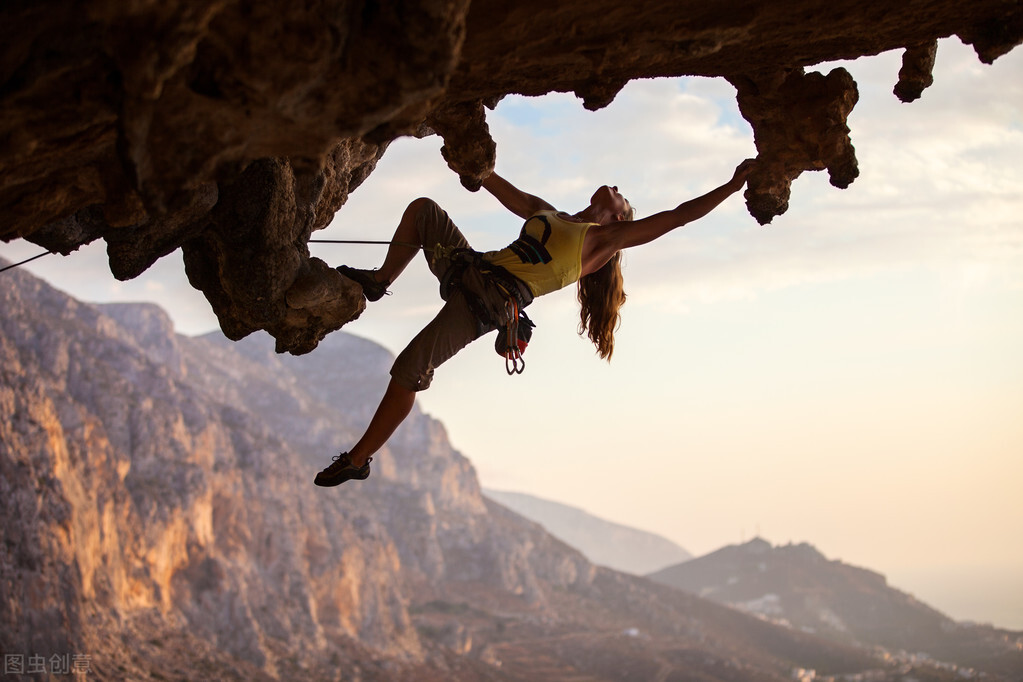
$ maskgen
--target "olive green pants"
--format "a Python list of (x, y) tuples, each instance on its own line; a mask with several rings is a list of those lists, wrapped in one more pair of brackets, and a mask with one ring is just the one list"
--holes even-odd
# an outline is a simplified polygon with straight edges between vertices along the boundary
[[(455, 355), (468, 344), (494, 328), (481, 328), (462, 291), (455, 287), (450, 293), (440, 311), (406, 347), (396, 358), (390, 373), (398, 384), (412, 391), (426, 390), (432, 382), (435, 369)], [(416, 218), (419, 240), (431, 271), (441, 282), (452, 264), (448, 256), (452, 249), (471, 248), (464, 236), (449, 218), (448, 214), (433, 201), (422, 202), (423, 207)], [(495, 299), (486, 303), (503, 307), (504, 299)], [(480, 295), (494, 297), (493, 292), (485, 292)]]

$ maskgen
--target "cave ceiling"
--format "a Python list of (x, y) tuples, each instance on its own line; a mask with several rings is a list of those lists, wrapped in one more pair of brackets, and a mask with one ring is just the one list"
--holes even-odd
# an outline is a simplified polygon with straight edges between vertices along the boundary
[(105, 240), (111, 272), (120, 280), (135, 278), (162, 257), (181, 248), (188, 281), (206, 296), (226, 335), (235, 340), (262, 329), (276, 338), (278, 352), (307, 353), (327, 334), (360, 315), (365, 305), (360, 288), (308, 252), (308, 240), (332, 220), (397, 137), (440, 135), (445, 160), (467, 189), (476, 190), (494, 166), (497, 151), (485, 115), (503, 96), (573, 92), (590, 111), (607, 106), (626, 83), (637, 78), (700, 76), (724, 78), (735, 88), (740, 113), (752, 126), (759, 164), (744, 195), (749, 213), (763, 225), (787, 211), (792, 180), (807, 170), (826, 171), (834, 187), (847, 188), (860, 172), (846, 121), (858, 98), (856, 83), (843, 68), (817, 73), (813, 65), (901, 49), (903, 68), (892, 76), (893, 96), (910, 103), (929, 87), (938, 39), (957, 36), (989, 64), (1023, 40), (1023, 3), (1017, 0), (867, 2), (794, 0), (714, 2), (687, 0), (557, 2), (477, 0), (246, 2), (238, 0), (10, 1), (0, 7), (0, 240), (24, 239), (64, 255), (93, 240)]

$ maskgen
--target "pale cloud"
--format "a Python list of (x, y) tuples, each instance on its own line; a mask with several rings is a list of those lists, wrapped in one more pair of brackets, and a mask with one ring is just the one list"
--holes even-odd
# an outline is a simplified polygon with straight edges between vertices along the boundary
[(741, 129), (726, 124), (721, 102), (700, 98), (686, 92), (678, 80), (649, 80), (630, 83), (610, 106), (598, 112), (586, 112), (575, 98), (559, 94), (555, 108), (557, 116), (539, 119), (561, 133), (555, 139), (545, 131), (515, 124), (517, 117), (532, 121), (540, 117), (522, 115), (523, 108), (547, 106), (547, 99), (517, 101), (506, 116), (500, 105), (490, 121), (499, 146), (499, 170), (528, 189), (533, 185), (544, 188), (546, 198), (557, 206), (575, 210), (584, 207), (593, 189), (602, 184), (616, 184), (644, 214), (670, 208), (696, 192), (712, 188), (712, 182), (726, 180), (737, 162), (755, 152), (748, 124)]

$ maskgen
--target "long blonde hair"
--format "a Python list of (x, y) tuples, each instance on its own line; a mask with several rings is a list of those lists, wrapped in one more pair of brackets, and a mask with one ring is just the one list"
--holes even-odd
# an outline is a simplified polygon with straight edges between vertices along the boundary
[[(577, 295), (580, 305), (580, 316), (579, 335), (586, 334), (594, 344), (601, 358), (610, 361), (614, 348), (614, 334), (621, 322), (620, 309), (625, 302), (627, 297), (623, 287), (624, 282), (621, 267), (622, 254), (620, 250), (598, 270), (580, 278), (577, 287)], [(623, 219), (631, 222), (635, 214), (634, 208), (630, 207), (628, 212)]]

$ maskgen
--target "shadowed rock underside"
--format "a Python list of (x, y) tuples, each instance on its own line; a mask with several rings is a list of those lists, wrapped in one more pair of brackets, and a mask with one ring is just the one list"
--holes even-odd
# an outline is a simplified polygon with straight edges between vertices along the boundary
[(64, 255), (98, 238), (107, 243), (111, 271), (119, 280), (136, 277), (160, 258), (181, 247), (189, 281), (206, 295), (228, 337), (236, 340), (262, 328), (275, 337), (278, 352), (303, 353), (364, 310), (360, 287), (309, 254), (307, 244), (313, 232), (324, 227), (371, 172), (393, 138), (440, 134), (445, 159), (467, 189), (476, 190), (493, 168), (497, 149), (486, 124), (486, 111), (507, 94), (575, 93), (588, 110), (604, 108), (631, 79), (693, 75), (726, 78), (736, 89), (740, 111), (752, 126), (760, 164), (745, 195), (749, 213), (763, 225), (787, 210), (792, 180), (807, 170), (827, 170), (833, 186), (845, 189), (859, 173), (846, 121), (858, 97), (855, 81), (841, 68), (824, 75), (808, 69), (818, 63), (904, 49), (903, 68), (892, 76), (895, 96), (911, 102), (930, 84), (937, 39), (957, 35), (988, 64), (1023, 40), (1023, 7), (1018, 0), (911, 0), (901, 3), (796, 0), (707, 3), (690, 0), (655, 0), (636, 7), (610, 0), (582, 3), (415, 0), (403, 3), (314, 0), (309, 3), (172, 0), (160, 3), (14, 1), (0, 11), (0, 240), (23, 238)]

